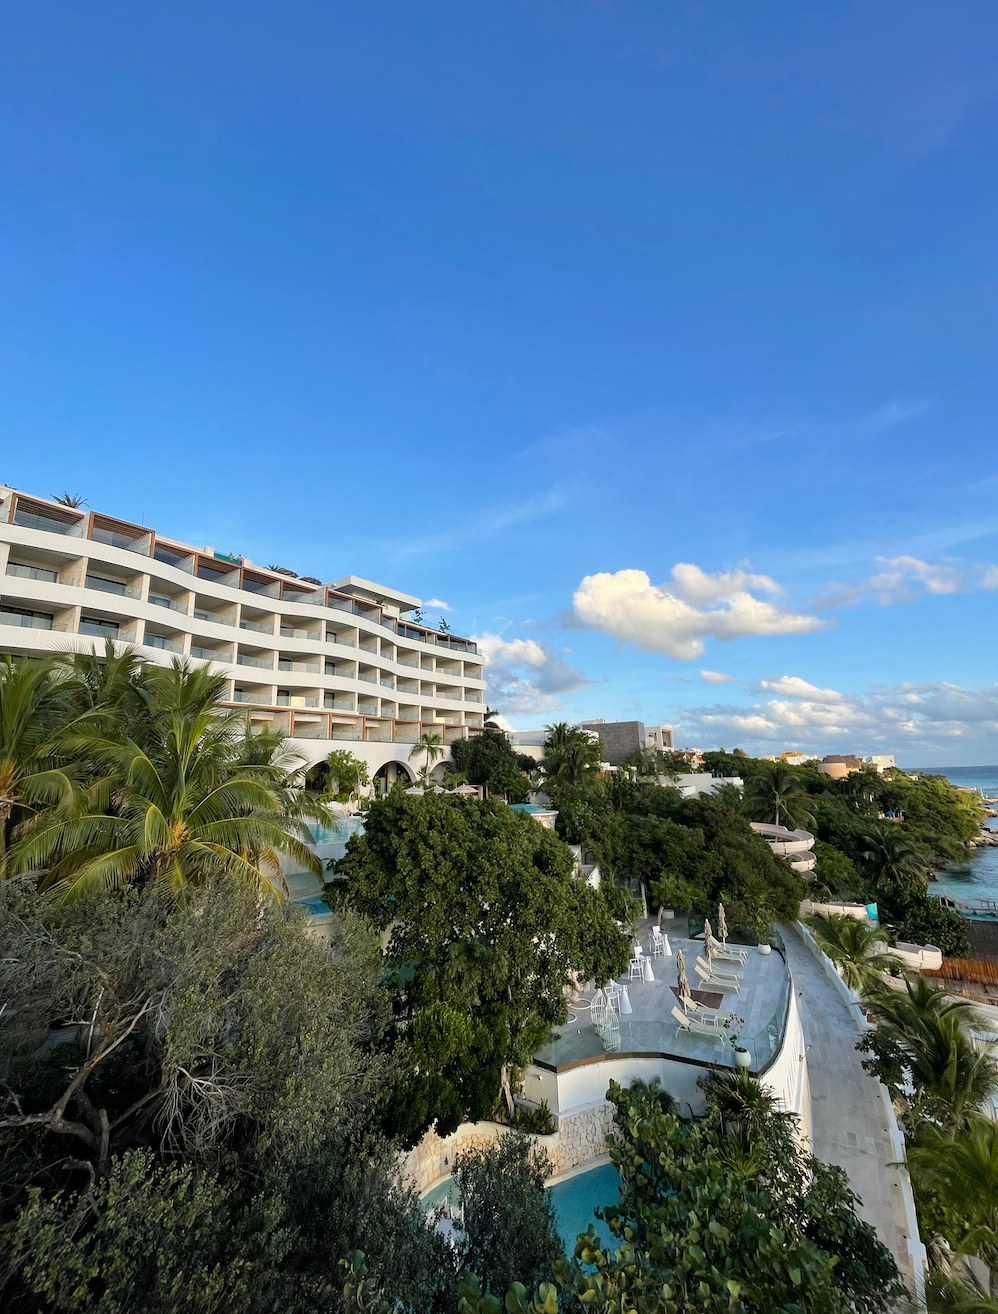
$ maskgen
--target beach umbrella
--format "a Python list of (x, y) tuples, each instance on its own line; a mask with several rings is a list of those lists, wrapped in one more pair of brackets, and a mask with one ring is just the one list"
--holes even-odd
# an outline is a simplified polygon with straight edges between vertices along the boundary
[(712, 958), (715, 951), (715, 943), (710, 922), (705, 919), (704, 930), (704, 936), (705, 950), (708, 958)]
[(718, 907), (718, 934), (721, 941), (726, 945), (728, 935), (725, 912), (723, 903), (719, 902)]
[(690, 994), (685, 960), (682, 950), (677, 950), (678, 979), (678, 986), (681, 996), (689, 997)]

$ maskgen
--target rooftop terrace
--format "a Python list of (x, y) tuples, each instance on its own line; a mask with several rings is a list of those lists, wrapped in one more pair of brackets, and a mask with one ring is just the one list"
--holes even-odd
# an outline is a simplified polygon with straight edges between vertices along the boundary
[[(674, 989), (678, 983), (678, 950), (684, 953), (689, 985), (695, 989), (702, 984), (694, 971), (697, 955), (705, 957), (703, 939), (690, 939), (687, 920), (679, 917), (662, 925), (672, 950), (672, 956), (651, 958), (655, 981), (619, 979), (627, 991), (632, 1012), (620, 1015), (620, 1046), (612, 1056), (656, 1055), (702, 1066), (735, 1067), (733, 1045), (680, 1030), (670, 1010), (680, 1002)], [(774, 951), (766, 957), (750, 946), (744, 968), (740, 969), (740, 993), (725, 991), (718, 1007), (735, 1014), (727, 1036), (736, 1035), (751, 1055), (750, 1071), (757, 1074), (765, 1071), (780, 1049), (786, 1025), (790, 983), (779, 934), (773, 935)], [(558, 1071), (607, 1058), (608, 1051), (590, 1018), (588, 1006), (594, 992), (588, 989), (570, 1008), (570, 1022), (557, 1030), (556, 1038), (537, 1053), (534, 1062), (540, 1067)], [(650, 956), (652, 918), (641, 922), (638, 935), (646, 955)]]

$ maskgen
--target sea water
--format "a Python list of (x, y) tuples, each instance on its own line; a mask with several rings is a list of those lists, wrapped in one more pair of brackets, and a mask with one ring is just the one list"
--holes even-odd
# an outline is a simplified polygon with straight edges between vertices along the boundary
[[(936, 881), (930, 884), (930, 894), (949, 896), (962, 901), (985, 899), (998, 900), (998, 847), (976, 849), (965, 867), (938, 872)], [(943, 774), (954, 786), (981, 789), (987, 797), (998, 797), (998, 766), (969, 766), (949, 768), (934, 767), (920, 770), (919, 774)], [(998, 818), (988, 818), (985, 824), (992, 829), (998, 829)]]

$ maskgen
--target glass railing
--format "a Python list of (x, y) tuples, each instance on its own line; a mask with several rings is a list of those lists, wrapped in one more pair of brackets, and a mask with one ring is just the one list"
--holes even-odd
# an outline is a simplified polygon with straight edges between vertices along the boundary
[(221, 613), (207, 611), (196, 608), (193, 614), (196, 619), (212, 623), (230, 626), (235, 624), (234, 619)]
[(273, 700), (271, 694), (266, 692), (256, 692), (239, 690), (235, 690), (233, 696), (233, 701), (240, 703), (246, 703), (266, 705), (271, 704)]
[(150, 594), (148, 600), (150, 604), (175, 611), (185, 615), (187, 614), (187, 608), (167, 596)]
[(90, 619), (81, 619), (78, 633), (89, 636), (118, 638), (120, 633), (120, 625), (110, 622), (106, 623)]
[(384, 678), (380, 680), (380, 684), (384, 687), (392, 689), (394, 688), (394, 684), (392, 680)]
[(359, 741), (361, 737), (359, 726), (353, 725), (346, 726), (334, 723), (332, 726), (330, 737), (334, 740), (350, 740)]
[(227, 662), (231, 661), (231, 654), (192, 645), (190, 649), (190, 656), (204, 660), (215, 660)]
[(358, 647), (356, 641), (339, 636), (331, 632), (327, 632), (326, 638), (326, 642), (338, 644), (342, 646), (348, 646), (354, 648)]
[(399, 657), (397, 659), (398, 664), (405, 665), (403, 666), (418, 668), (418, 660)]
[(25, 565), (13, 562), (9, 562), (6, 569), (6, 575), (46, 582), (58, 582), (58, 572), (43, 568)]
[(279, 693), (277, 697), (277, 705), (282, 707), (303, 708), (318, 708), (318, 698), (305, 696), (281, 694)]
[(22, 627), (49, 630), (53, 629), (53, 617), (47, 614), (30, 611), (18, 611), (8, 607), (0, 607), (0, 623)]
[(376, 703), (358, 703), (358, 714), (366, 716), (377, 716), (378, 710)]
[(266, 659), (240, 654), (237, 658), (237, 664), (247, 666), (263, 669), (273, 669), (273, 662)]
[(181, 645), (163, 636), (147, 633), (144, 640), (145, 646), (178, 653), (182, 653), (183, 650)]
[(282, 659), (278, 663), (278, 669), (284, 671), (290, 671), (320, 673), (320, 667), (318, 663), (295, 662)]
[(147, 535), (137, 538), (95, 526), (92, 531), (91, 540), (100, 543), (131, 551), (144, 552)]
[(76, 525), (67, 523), (36, 514), (17, 508), (12, 522), (16, 525), (64, 535), (71, 531)]
[(126, 585), (122, 582), (95, 576), (87, 574), (85, 582), (87, 588), (121, 596), (126, 595)]
[(270, 635), (273, 635), (274, 631), (273, 622), (269, 625), (254, 621), (245, 619), (241, 619), (239, 623), (239, 628)]
[[(613, 1052), (654, 1054), (729, 1068), (736, 1067), (730, 1031), (721, 1032), (717, 1038), (694, 1035), (678, 1026), (673, 1020), (632, 1022), (621, 1019), (619, 1052), (615, 1042)], [(755, 1034), (738, 1032), (738, 1043), (748, 1049), (751, 1059), (750, 1072), (759, 1073), (769, 1065), (778, 1053), (784, 1038), (791, 982), (785, 964), (775, 1009), (765, 1025)], [(603, 1041), (591, 1024), (561, 1033), (534, 1056), (538, 1062), (559, 1068), (608, 1053)]]
[(398, 682), (395, 689), (399, 692), (404, 692), (412, 694), (419, 694), (419, 689), (417, 685)]
[(320, 632), (311, 630), (297, 629), (285, 626), (280, 626), (280, 633), (281, 637), (288, 637), (315, 642), (320, 641), (321, 637)]
[(377, 682), (377, 678), (376, 676), (364, 673), (360, 673), (357, 678), (361, 681), (376, 684)]
[(324, 707), (328, 710), (336, 710), (348, 712), (353, 712), (354, 708), (352, 700), (339, 700), (327, 697), (324, 701)]

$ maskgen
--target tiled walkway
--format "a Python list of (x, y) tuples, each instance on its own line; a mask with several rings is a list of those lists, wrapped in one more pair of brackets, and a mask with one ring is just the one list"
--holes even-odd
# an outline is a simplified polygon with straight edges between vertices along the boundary
[(913, 1283), (912, 1263), (907, 1247), (907, 1231), (896, 1151), (890, 1138), (885, 1106), (879, 1083), (861, 1068), (861, 1055), (854, 1049), (862, 1028), (856, 1007), (850, 1008), (796, 932), (783, 927), (788, 961), (794, 980), (805, 1038), (809, 1048), (807, 1056), (811, 1091), (813, 1126), (813, 1152), (819, 1160), (841, 1166), (862, 1203), (861, 1216), (873, 1225), (882, 1241), (890, 1248), (909, 1287)]

